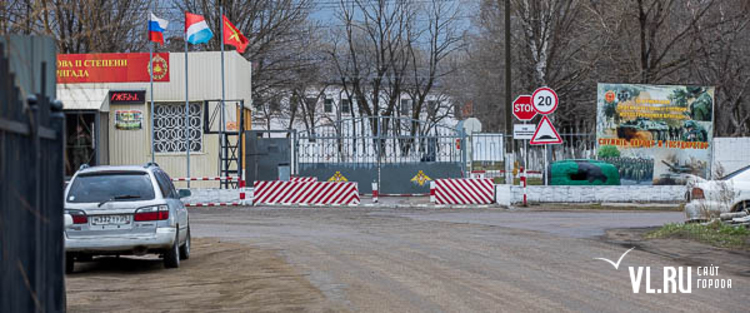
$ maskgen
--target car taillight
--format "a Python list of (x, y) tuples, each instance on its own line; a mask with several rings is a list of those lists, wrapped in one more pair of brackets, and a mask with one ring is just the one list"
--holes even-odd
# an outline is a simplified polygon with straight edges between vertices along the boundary
[(691, 192), (691, 198), (694, 199), (704, 199), (704, 191), (700, 188), (693, 188)]
[(169, 211), (168, 206), (164, 205), (160, 205), (158, 206), (147, 207), (136, 210), (134, 217), (134, 221), (144, 221), (165, 220), (169, 218)]
[(80, 210), (67, 209), (66, 208), (65, 213), (71, 215), (73, 223), (74, 224), (84, 224), (88, 223), (88, 219), (86, 213)]

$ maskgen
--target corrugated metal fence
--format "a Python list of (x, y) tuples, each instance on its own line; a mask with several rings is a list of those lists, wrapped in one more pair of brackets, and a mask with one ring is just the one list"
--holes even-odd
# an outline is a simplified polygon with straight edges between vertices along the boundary
[[(64, 117), (60, 102), (51, 103), (44, 93), (28, 97), (27, 101), (22, 101), (19, 89), (15, 84), (15, 75), (11, 73), (9, 60), (4, 54), (5, 49), (0, 42), (0, 312), (64, 311), (65, 303), (63, 261), (64, 257), (63, 226), (63, 137)], [(40, 90), (47, 90), (46, 67), (55, 65), (41, 63)]]

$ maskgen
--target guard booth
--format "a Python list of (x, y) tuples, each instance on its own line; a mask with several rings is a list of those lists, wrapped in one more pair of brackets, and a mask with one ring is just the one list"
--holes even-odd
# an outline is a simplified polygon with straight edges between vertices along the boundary
[(288, 131), (278, 130), (279, 131), (267, 130), (250, 130), (245, 132), (246, 136), (246, 148), (245, 159), (247, 163), (245, 169), (245, 180), (251, 184), (255, 181), (268, 181), (286, 178), (288, 180), (289, 173), (294, 170), (292, 146), (292, 141), (296, 136), (296, 132), (292, 130)]
[[(224, 53), (226, 90), (222, 94), (221, 51), (189, 52), (186, 61), (185, 53), (133, 53), (57, 54), (57, 95), (63, 102), (67, 120), (66, 135), (66, 174), (71, 175), (84, 163), (91, 165), (117, 165), (140, 164), (153, 160), (173, 178), (222, 177), (238, 177), (242, 171), (242, 130), (250, 129), (252, 94), (251, 84), (252, 66), (243, 56), (233, 51)], [(234, 188), (237, 180), (201, 180), (191, 181), (186, 179), (175, 182), (179, 187), (204, 188)], [(150, 72), (153, 67), (153, 87)]]

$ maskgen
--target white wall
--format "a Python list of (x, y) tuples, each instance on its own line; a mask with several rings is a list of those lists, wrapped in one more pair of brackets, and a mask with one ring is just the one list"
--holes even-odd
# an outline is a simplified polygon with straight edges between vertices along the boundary
[[(685, 201), (686, 186), (678, 186), (527, 186), (527, 199), (529, 203), (672, 203), (677, 204)], [(510, 202), (514, 204), (523, 202), (523, 188), (519, 186), (496, 185), (496, 199), (499, 204)]]
[(716, 172), (716, 168), (720, 165), (724, 167), (724, 174), (730, 173), (742, 167), (750, 165), (750, 137), (730, 138), (723, 137), (723, 138), (717, 137), (713, 139), (713, 167), (712, 171)]

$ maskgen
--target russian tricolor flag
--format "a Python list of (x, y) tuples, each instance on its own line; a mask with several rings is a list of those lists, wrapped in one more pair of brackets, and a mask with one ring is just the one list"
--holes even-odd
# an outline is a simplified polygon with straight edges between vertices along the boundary
[(185, 12), (186, 16), (185, 25), (185, 29), (187, 41), (191, 44), (195, 44), (206, 43), (212, 38), (213, 34), (209, 28), (203, 16)]
[(159, 43), (164, 45), (164, 41), (163, 32), (167, 29), (168, 21), (157, 17), (152, 13), (150, 13), (149, 24), (148, 28), (149, 30), (149, 34), (148, 36), (150, 41)]

